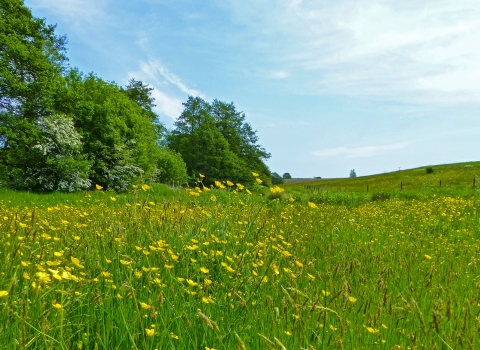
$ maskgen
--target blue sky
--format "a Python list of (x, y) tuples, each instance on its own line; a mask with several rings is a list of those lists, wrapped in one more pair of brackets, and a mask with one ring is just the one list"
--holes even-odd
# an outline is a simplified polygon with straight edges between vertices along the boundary
[(316, 0), (202, 0), (135, 0), (25, 0), (36, 17), (45, 17), (50, 24), (57, 24), (57, 34), (67, 34), (70, 64), (86, 73), (93, 72), (104, 79), (124, 85), (133, 77), (154, 87), (158, 114), (165, 125), (171, 128), (189, 94), (234, 103), (238, 109), (245, 112), (248, 121), (257, 132), (261, 143), (272, 155), (268, 163), (271, 170), (279, 173), (290, 172), (293, 177), (347, 177), (352, 168), (360, 176), (434, 164), (480, 160), (480, 4), (478, 0), (435, 1), (343, 0), (332, 1)]

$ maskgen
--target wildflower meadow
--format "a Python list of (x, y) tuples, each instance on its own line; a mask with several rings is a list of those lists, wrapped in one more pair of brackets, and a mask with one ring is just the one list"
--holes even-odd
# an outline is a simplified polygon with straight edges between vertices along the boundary
[(480, 327), (479, 213), (475, 197), (459, 198), (433, 195), (427, 198), (331, 204), (291, 195), (281, 187), (272, 187), (269, 194), (229, 182), (216, 182), (215, 186), (203, 187), (201, 177), (196, 188), (171, 190), (163, 186), (136, 185), (127, 193), (106, 192), (98, 185), (96, 191), (73, 194), (36, 195), (5, 191), (0, 195), (0, 346), (5, 349), (325, 349), (474, 349), (480, 347), (479, 331)]

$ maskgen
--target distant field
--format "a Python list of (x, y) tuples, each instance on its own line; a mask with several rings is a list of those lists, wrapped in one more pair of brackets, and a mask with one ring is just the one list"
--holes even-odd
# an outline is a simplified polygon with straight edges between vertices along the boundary
[[(404, 170), (381, 174), (351, 178), (313, 179), (295, 179), (287, 180), (284, 186), (286, 188), (309, 186), (313, 186), (323, 190), (358, 191), (366, 191), (368, 186), (368, 191), (389, 191), (399, 189), (402, 184), (402, 190), (418, 190), (436, 188), (442, 187), (451, 188), (473, 188), (473, 179), (480, 174), (480, 162), (467, 162), (465, 163), (459, 163), (421, 167), (412, 169)], [(426, 168), (432, 168), (434, 173), (427, 173)]]

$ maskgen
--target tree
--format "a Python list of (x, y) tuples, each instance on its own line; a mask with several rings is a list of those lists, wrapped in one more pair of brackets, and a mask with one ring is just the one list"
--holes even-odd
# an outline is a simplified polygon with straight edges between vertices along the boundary
[(31, 152), (35, 154), (35, 160), (20, 178), (14, 180), (12, 184), (15, 187), (39, 191), (55, 191), (72, 192), (89, 188), (91, 184), (89, 178), (90, 168), (90, 164), (81, 153), (82, 149), (81, 137), (75, 129), (71, 118), (61, 115), (54, 115), (40, 120), (36, 125), (41, 135), (41, 139), (39, 143), (34, 146)]
[(51, 94), (56, 80), (61, 74), (66, 62), (65, 50), (66, 38), (55, 35), (55, 26), (47, 25), (43, 19), (35, 18), (21, 0), (0, 0), (0, 167), (1, 177), (14, 179), (23, 176), (25, 172), (34, 159), (34, 153), (30, 152), (31, 148), (41, 140), (40, 130), (36, 126), (36, 122), (42, 118), (53, 114), (51, 103)]
[(159, 152), (156, 129), (152, 114), (149, 113), (149, 106), (135, 100), (132, 96), (132, 92), (121, 88), (114, 83), (104, 81), (93, 74), (84, 75), (76, 70), (71, 70), (64, 78), (64, 84), (59, 84), (55, 96), (55, 108), (65, 114), (73, 116), (76, 129), (82, 137), (84, 145), (84, 151), (88, 160), (92, 162), (92, 173), (90, 178), (93, 183), (119, 191), (125, 190), (141, 175), (149, 179), (155, 171)]
[(188, 171), (193, 175), (200, 173), (205, 175), (204, 184), (208, 185), (213, 183), (216, 180), (228, 180), (238, 182), (246, 183), (251, 175), (248, 171), (246, 165), (230, 150), (229, 145), (218, 129), (211, 124), (211, 120), (207, 118), (195, 128), (193, 132), (189, 134), (177, 134), (171, 140), (170, 146), (175, 150), (181, 154), (187, 166)]
[(351, 178), (355, 178), (357, 177), (356, 173), (354, 169), (353, 168), (350, 172), (350, 173), (349, 177)]
[(184, 110), (175, 123), (175, 129), (167, 136), (168, 146), (181, 154), (187, 165), (188, 172), (192, 174), (201, 173), (206, 176), (205, 183), (211, 183), (215, 180), (228, 180), (249, 183), (253, 182), (252, 172), (258, 173), (266, 186), (271, 184), (271, 173), (263, 161), (271, 157), (258, 143), (258, 137), (249, 124), (245, 122), (245, 117), (244, 113), (237, 112), (233, 103), (228, 104), (214, 99), (211, 105), (199, 97), (190, 96), (184, 106)]
[(271, 178), (272, 184), (275, 185), (282, 184), (284, 183), (284, 179), (278, 174), (279, 173), (273, 172)]
[(154, 181), (163, 183), (184, 184), (188, 181), (187, 168), (185, 163), (180, 154), (166, 147), (162, 147), (159, 153), (159, 157), (157, 163), (157, 170), (154, 176), (155, 176)]
[(282, 179), (292, 179), (292, 178), (290, 174), (291, 173), (286, 172), (288, 173), (284, 173), (282, 177), (284, 178)]

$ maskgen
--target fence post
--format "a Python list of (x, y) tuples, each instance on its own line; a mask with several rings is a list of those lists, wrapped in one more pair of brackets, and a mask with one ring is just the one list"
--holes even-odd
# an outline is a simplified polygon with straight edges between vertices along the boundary
[(403, 182), (401, 182), (400, 187), (401, 190), (403, 190)]
[(440, 182), (438, 183), (440, 183), (440, 187), (442, 187), (442, 180), (440, 178)]
[(473, 187), (477, 186), (476, 185), (476, 179), (474, 176), (473, 181)]
[(367, 185), (367, 192), (369, 192), (369, 185)]

